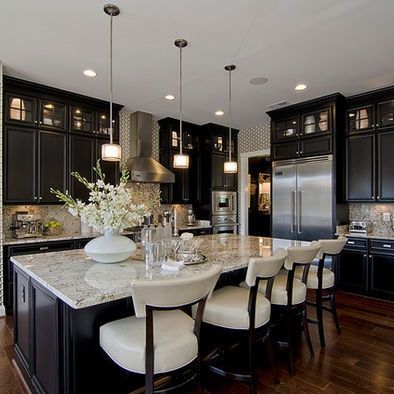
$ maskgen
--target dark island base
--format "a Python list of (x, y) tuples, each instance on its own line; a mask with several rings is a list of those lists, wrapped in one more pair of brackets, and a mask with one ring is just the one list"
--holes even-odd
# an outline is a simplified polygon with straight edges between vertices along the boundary
[[(28, 385), (33, 393), (48, 393), (83, 394), (90, 392), (101, 393), (127, 393), (144, 386), (144, 376), (130, 373), (115, 365), (102, 350), (99, 345), (99, 327), (108, 322), (129, 316), (134, 314), (132, 299), (126, 298), (83, 309), (73, 309), (19, 269), (15, 267), (15, 310), (14, 339), (15, 359)], [(245, 276), (245, 269), (224, 274), (220, 277), (217, 287), (221, 287), (227, 284), (237, 285)]]

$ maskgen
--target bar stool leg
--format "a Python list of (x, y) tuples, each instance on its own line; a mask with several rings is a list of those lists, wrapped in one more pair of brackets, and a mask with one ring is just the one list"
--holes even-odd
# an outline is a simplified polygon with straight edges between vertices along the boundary
[(305, 335), (307, 343), (310, 353), (313, 358), (314, 354), (314, 353), (312, 344), (310, 336), (308, 323), (307, 318), (306, 302), (304, 303), (303, 320), (303, 328)]
[(287, 325), (288, 345), (289, 366), (289, 375), (292, 376), (294, 375), (294, 365), (293, 344), (293, 332), (292, 328), (293, 328), (291, 316), (291, 311), (288, 311), (287, 316)]
[(331, 310), (333, 317), (334, 321), (338, 334), (342, 333), (341, 332), (339, 321), (337, 314), (336, 308), (335, 297), (335, 288), (331, 288), (333, 289), (330, 289), (330, 302)]
[(272, 338), (271, 335), (270, 335), (266, 342), (266, 349), (268, 356), (269, 362), (271, 369), (273, 377), (274, 384), (279, 384), (280, 382), (276, 372), (274, 355), (273, 348)]
[(317, 289), (316, 292), (316, 310), (318, 326), (320, 341), (320, 343), (321, 347), (325, 347), (325, 342), (323, 320), (323, 311), (322, 290)]

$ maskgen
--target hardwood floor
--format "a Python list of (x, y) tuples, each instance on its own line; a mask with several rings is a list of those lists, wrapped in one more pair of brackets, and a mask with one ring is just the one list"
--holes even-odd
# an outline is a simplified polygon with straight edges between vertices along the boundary
[[(286, 351), (277, 353), (277, 362), (280, 384), (274, 386), (271, 374), (263, 356), (260, 361), (257, 374), (258, 386), (258, 392), (271, 393), (277, 392), (284, 393), (350, 393), (394, 393), (394, 303), (370, 299), (363, 297), (337, 292), (337, 305), (342, 331), (342, 335), (337, 335), (334, 324), (329, 314), (325, 314), (326, 349), (320, 349), (317, 326), (311, 325), (311, 332), (315, 353), (315, 357), (311, 359), (304, 339), (302, 335), (296, 354), (296, 373), (295, 377), (288, 377)], [(16, 393), (25, 393), (17, 375), (11, 364), (12, 356), (12, 319), (0, 318), (0, 394)], [(233, 382), (209, 375), (205, 382), (206, 393), (225, 394), (238, 394), (248, 393), (247, 385)], [(310, 317), (314, 317), (314, 311), (310, 307), (309, 311)]]

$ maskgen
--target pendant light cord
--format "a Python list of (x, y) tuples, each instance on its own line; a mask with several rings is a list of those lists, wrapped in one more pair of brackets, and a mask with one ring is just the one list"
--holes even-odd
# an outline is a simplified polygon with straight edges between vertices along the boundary
[(228, 88), (229, 94), (229, 162), (231, 162), (232, 156), (231, 158), (232, 143), (231, 145), (232, 133), (232, 111), (231, 113), (232, 107), (231, 103), (232, 99), (231, 80), (231, 76), (232, 70), (229, 70), (229, 90)]
[(180, 105), (179, 103), (180, 109), (180, 116), (179, 114), (180, 122), (180, 130), (179, 128), (180, 135), (179, 139), (180, 147), (180, 155), (182, 155), (182, 133), (183, 135), (182, 126), (182, 46), (180, 46), (179, 68), (180, 77), (179, 94)]
[(111, 13), (110, 18), (110, 123), (109, 127), (110, 135), (110, 144), (113, 144), (113, 128), (112, 130), (113, 122), (113, 112), (112, 108), (113, 94), (113, 16)]

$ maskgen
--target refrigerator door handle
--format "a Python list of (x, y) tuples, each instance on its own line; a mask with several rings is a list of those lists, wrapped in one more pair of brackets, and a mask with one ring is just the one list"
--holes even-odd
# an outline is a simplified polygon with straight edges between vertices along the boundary
[(293, 234), (295, 231), (295, 224), (296, 220), (295, 219), (296, 215), (295, 211), (296, 205), (296, 192), (297, 191), (293, 190), (289, 193), (291, 193), (291, 227), (290, 232)]
[(298, 197), (297, 201), (298, 205), (297, 220), (297, 233), (300, 234), (302, 233), (302, 224), (301, 220), (302, 214), (302, 201), (301, 203), (302, 196), (302, 192), (300, 189), (298, 192)]

